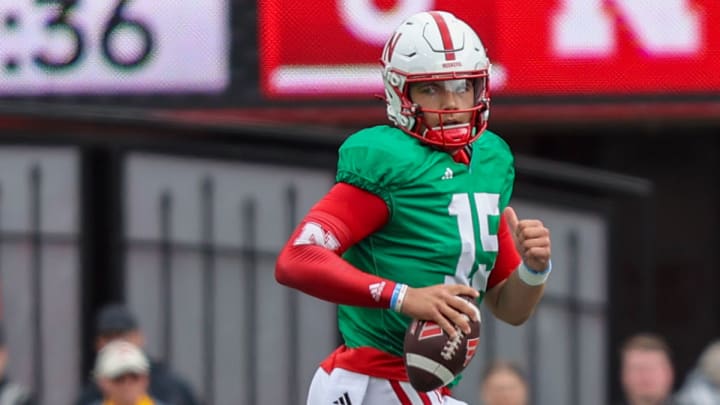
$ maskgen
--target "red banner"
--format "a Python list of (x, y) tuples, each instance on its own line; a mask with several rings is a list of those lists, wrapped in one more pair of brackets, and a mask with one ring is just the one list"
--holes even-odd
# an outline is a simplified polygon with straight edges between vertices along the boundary
[(269, 98), (305, 96), (311, 97), (366, 96), (382, 92), (378, 61), (385, 41), (396, 26), (407, 16), (421, 10), (438, 9), (451, 11), (474, 27), (486, 46), (493, 65), (491, 83), (494, 94), (517, 95), (618, 95), (700, 93), (720, 92), (720, 8), (718, 0), (660, 0), (649, 2), (633, 0), (552, 0), (530, 2), (465, 0), (317, 0), (308, 3), (291, 0), (259, 0), (261, 82), (264, 95)]

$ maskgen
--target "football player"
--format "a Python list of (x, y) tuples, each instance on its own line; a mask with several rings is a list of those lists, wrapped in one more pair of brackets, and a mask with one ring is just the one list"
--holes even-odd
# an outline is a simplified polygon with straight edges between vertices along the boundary
[(514, 179), (513, 155), (504, 141), (486, 129), (490, 104), (488, 85), (490, 64), (481, 40), (467, 24), (448, 12), (432, 11), (415, 14), (403, 22), (386, 43), (381, 59), (388, 118), (392, 124), (368, 128), (351, 135), (340, 148), (335, 186), (308, 212), (277, 258), (275, 278), (281, 283), (338, 305), (338, 325), (345, 343), (324, 360), (315, 375), (309, 391), (308, 404), (459, 404), (446, 387), (430, 392), (416, 392), (409, 383), (402, 359), (404, 331), (413, 318), (434, 321), (453, 337), (457, 328), (469, 333), (468, 318), (478, 317), (471, 304), (457, 297), (465, 294), (485, 303), (496, 317), (516, 326), (528, 319), (542, 295), (545, 282), (551, 270), (549, 232), (539, 220), (520, 220), (509, 205)]

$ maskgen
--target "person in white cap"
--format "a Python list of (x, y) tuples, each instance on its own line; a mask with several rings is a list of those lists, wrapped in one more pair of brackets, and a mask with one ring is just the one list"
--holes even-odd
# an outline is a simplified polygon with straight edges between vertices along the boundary
[(103, 399), (96, 405), (164, 405), (153, 398), (148, 393), (150, 365), (148, 359), (138, 347), (126, 341), (117, 340), (107, 344), (98, 354), (94, 371), (94, 376), (103, 394)]
[[(111, 303), (104, 306), (98, 311), (95, 326), (95, 348), (98, 352), (108, 343), (114, 340), (122, 340), (127, 341), (137, 346), (142, 350), (145, 341), (143, 332), (137, 318), (124, 304)], [(147, 356), (150, 364), (149, 377), (150, 383), (148, 391), (152, 397), (169, 405), (199, 405), (200, 403), (190, 385), (184, 378), (173, 371), (163, 361)], [(102, 398), (102, 393), (94, 377), (86, 381), (75, 400), (74, 405), (96, 405)]]

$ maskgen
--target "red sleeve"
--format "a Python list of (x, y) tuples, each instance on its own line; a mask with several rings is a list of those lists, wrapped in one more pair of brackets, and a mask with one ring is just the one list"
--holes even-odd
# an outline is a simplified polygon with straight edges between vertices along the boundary
[(275, 276), (278, 282), (324, 300), (340, 304), (388, 308), (395, 282), (362, 271), (341, 258), (340, 254), (356, 243), (384, 226), (388, 219), (389, 214), (385, 201), (376, 195), (345, 183), (337, 183), (309, 212), (294, 232), (280, 253), (276, 263)]
[(521, 264), (521, 258), (515, 247), (511, 232), (503, 215), (501, 215), (498, 233), (498, 254), (487, 284), (486, 291), (494, 287), (494, 286), (508, 278), (511, 273)]

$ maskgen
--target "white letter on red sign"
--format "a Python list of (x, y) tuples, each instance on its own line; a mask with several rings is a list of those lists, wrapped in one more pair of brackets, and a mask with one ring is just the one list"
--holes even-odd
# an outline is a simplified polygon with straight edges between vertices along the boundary
[(652, 1), (624, 0), (564, 0), (551, 24), (552, 28), (553, 46), (556, 54), (567, 57), (603, 57), (613, 54), (617, 48), (614, 21), (614, 16), (607, 12), (606, 2), (614, 5), (620, 21), (624, 22), (634, 35), (639, 45), (650, 55), (661, 56), (691, 54), (699, 50), (702, 42), (700, 29), (701, 25), (700, 15), (690, 7), (687, 0), (664, 0)]
[(372, 0), (342, 0), (337, 2), (344, 26), (359, 39), (370, 44), (380, 46), (384, 45), (394, 31), (404, 19), (415, 13), (432, 9), (433, 0), (397, 0), (395, 6), (389, 11), (379, 10)]

